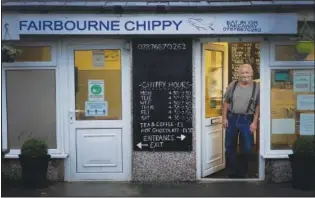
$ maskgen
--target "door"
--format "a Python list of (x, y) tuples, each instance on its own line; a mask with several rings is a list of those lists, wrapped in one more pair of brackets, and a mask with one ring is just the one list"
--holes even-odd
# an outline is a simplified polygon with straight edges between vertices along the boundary
[(202, 122), (202, 177), (205, 177), (216, 172), (225, 168), (224, 145), (224, 138), (222, 121), (223, 97), (223, 88), (224, 80), (223, 82), (224, 74), (223, 75), (224, 67), (224, 46), (220, 45), (211, 44), (207, 44), (203, 46), (203, 88), (202, 92), (203, 94), (202, 105), (203, 109)]
[(114, 42), (101, 45), (77, 45), (68, 47), (69, 57), (69, 80), (70, 88), (69, 123), (70, 127), (69, 136), (70, 148), (68, 168), (69, 172), (69, 180), (75, 181), (88, 180), (117, 180), (122, 181), (131, 179), (131, 122), (130, 115), (131, 111), (130, 104), (131, 100), (130, 95), (130, 73), (129, 54), (123, 48), (123, 42)]

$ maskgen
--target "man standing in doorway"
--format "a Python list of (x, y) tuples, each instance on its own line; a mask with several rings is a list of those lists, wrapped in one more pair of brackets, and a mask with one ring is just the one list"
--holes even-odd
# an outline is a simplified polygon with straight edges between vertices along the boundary
[[(258, 123), (259, 113), (259, 99), (260, 91), (259, 86), (253, 80), (253, 70), (250, 64), (244, 64), (239, 67), (239, 80), (229, 84), (227, 91), (224, 97), (223, 114), (224, 127), (226, 128), (225, 144), (226, 160), (226, 165), (228, 177), (232, 178), (243, 177), (247, 177), (249, 159), (254, 143), (254, 138), (253, 134), (256, 132)], [(240, 150), (241, 148), (240, 164), (237, 163), (237, 150), (238, 136), (240, 136)]]

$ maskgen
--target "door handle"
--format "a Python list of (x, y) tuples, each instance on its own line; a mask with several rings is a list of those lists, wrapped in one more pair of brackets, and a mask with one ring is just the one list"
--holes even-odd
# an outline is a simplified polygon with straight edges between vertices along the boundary
[(69, 123), (72, 124), (75, 119), (76, 113), (79, 112), (80, 112), (80, 110), (77, 110), (73, 111), (69, 111), (68, 113)]

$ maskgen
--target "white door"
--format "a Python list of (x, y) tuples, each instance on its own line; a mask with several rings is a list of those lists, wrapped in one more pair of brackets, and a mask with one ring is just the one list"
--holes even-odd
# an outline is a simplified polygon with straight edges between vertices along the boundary
[(222, 108), (223, 87), (224, 83), (223, 79), (224, 63), (224, 46), (212, 44), (204, 44), (203, 47), (203, 87), (202, 94), (203, 92), (202, 100), (203, 106), (202, 123), (202, 177), (205, 177), (216, 172), (225, 168), (224, 140), (223, 128), (222, 123)]
[(96, 45), (74, 45), (68, 47), (69, 59), (69, 81), (71, 97), (70, 96), (69, 122), (70, 128), (69, 132), (70, 148), (68, 168), (69, 172), (69, 181), (92, 180), (114, 180), (125, 181), (131, 179), (131, 120), (130, 75), (129, 52), (123, 49), (123, 42), (113, 42)]

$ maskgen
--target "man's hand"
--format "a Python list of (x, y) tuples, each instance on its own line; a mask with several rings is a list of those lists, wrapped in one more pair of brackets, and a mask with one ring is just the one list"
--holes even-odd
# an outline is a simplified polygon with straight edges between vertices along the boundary
[(250, 126), (250, 130), (253, 135), (254, 131), (255, 133), (257, 129), (257, 122), (253, 121), (255, 122), (252, 122)]
[(223, 124), (224, 128), (227, 128), (228, 126), (228, 120), (226, 119), (224, 119)]

